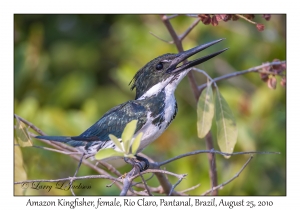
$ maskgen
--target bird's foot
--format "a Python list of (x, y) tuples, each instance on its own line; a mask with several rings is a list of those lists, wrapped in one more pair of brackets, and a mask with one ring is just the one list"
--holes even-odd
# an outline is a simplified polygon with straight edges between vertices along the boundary
[[(135, 155), (135, 156), (139, 162), (138, 162), (141, 167), (138, 168), (140, 168), (140, 172), (147, 170), (149, 167), (149, 163), (148, 159), (145, 158), (137, 155)], [(142, 164), (143, 162), (144, 164), (144, 165)]]
[(130, 164), (134, 166), (137, 166), (139, 168), (140, 172), (147, 170), (149, 167), (149, 161), (147, 159), (137, 155), (135, 155), (137, 161), (136, 161), (132, 159), (124, 158), (124, 160), (125, 162)]

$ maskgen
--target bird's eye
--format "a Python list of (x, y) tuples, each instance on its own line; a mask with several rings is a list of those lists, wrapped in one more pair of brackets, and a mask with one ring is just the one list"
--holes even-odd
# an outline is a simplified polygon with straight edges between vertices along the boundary
[(163, 64), (161, 62), (156, 65), (156, 70), (160, 70), (163, 69)]

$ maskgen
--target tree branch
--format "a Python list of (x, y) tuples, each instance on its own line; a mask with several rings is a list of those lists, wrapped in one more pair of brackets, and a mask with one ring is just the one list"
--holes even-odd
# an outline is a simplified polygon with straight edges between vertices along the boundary
[(46, 135), (43, 131), (38, 128), (31, 123), (26, 120), (15, 114), (14, 113), (14, 118), (15, 118), (23, 122), (29, 126), (31, 128), (41, 135)]
[(135, 161), (129, 158), (127, 158), (125, 162), (126, 162), (132, 165), (133, 167), (131, 171), (127, 173), (125, 177), (123, 179), (123, 187), (121, 191), (120, 196), (124, 196), (127, 195), (128, 190), (131, 188), (131, 185), (134, 178), (132, 178), (140, 175), (140, 170), (139, 166), (135, 163)]
[(179, 36), (179, 40), (181, 41), (195, 28), (200, 21), (200, 18), (198, 18), (197, 20), (196, 18), (196, 22), (195, 20), (191, 25), (183, 34)]
[[(259, 66), (253, 67), (246, 70), (239, 71), (224, 75), (213, 79), (212, 82), (215, 83), (219, 81), (227, 79), (241, 75), (252, 72), (257, 72), (261, 69), (271, 66), (280, 65), (286, 63), (286, 61), (274, 61), (276, 62), (271, 62), (263, 64)], [(199, 86), (198, 85), (198, 90), (201, 91), (205, 88), (206, 88), (207, 84), (206, 83)], [(197, 70), (204, 71), (199, 69), (198, 69), (194, 67), (193, 70)], [(264, 71), (262, 71), (262, 73), (267, 73)], [(275, 73), (271, 72), (269, 72), (273, 74)]]
[(172, 187), (170, 191), (169, 196), (172, 195), (173, 192), (177, 185), (178, 186), (179, 185), (185, 176), (183, 176), (180, 178), (179, 179)]
[(154, 34), (155, 33), (150, 32), (148, 32), (156, 38), (160, 40), (169, 44), (174, 44), (174, 41), (168, 41), (161, 38)]
[(206, 195), (212, 192), (213, 191), (218, 189), (226, 185), (238, 177), (245, 168), (253, 158), (252, 154), (250, 157), (240, 170), (236, 175), (229, 180), (219, 185), (218, 186), (211, 189), (203, 193), (202, 195)]
[(180, 191), (180, 193), (184, 193), (195, 189), (199, 187), (201, 185), (199, 184), (196, 185), (190, 188)]
[[(77, 152), (79, 151), (73, 147), (67, 145), (62, 143), (56, 142), (52, 142), (47, 140), (37, 139), (38, 140), (43, 142), (56, 148), (60, 150), (67, 149), (65, 150)], [(15, 114), (14, 113), (14, 117), (18, 119), (26, 124), (31, 128), (37, 132), (39, 134), (43, 136), (48, 135), (44, 133), (44, 132), (34, 125), (21, 117)]]
[(256, 26), (257, 23), (249, 19), (242, 15), (236, 14), (236, 16), (237, 16), (242, 19), (243, 19), (252, 24), (255, 24)]
[(167, 160), (157, 163), (160, 166), (167, 164), (176, 160), (180, 159), (184, 157), (190, 156), (203, 153), (210, 153), (219, 154), (225, 156), (241, 155), (244, 154), (280, 154), (280, 152), (269, 152), (261, 151), (263, 152), (257, 151), (240, 152), (228, 153), (227, 153), (215, 150), (198, 150), (194, 151), (180, 155), (177, 156)]
[(183, 52), (183, 49), (181, 41), (176, 33), (167, 16), (166, 15), (162, 15), (161, 18), (163, 22), (171, 36), (179, 52)]
[(123, 175), (114, 167), (110, 164), (104, 161), (99, 161), (98, 159), (97, 163), (99, 163), (105, 167), (111, 172), (115, 174), (115, 175), (119, 177)]
[[(38, 149), (42, 149), (50, 151), (59, 153), (67, 155), (72, 155), (83, 154), (80, 152), (71, 152), (60, 150), (55, 149), (41, 146), (32, 145), (31, 147), (38, 148)], [(18, 144), (14, 144), (14, 146), (21, 146)]]
[[(215, 155), (214, 153), (208, 153), (208, 157), (210, 170), (209, 172), (211, 184), (212, 189), (213, 188), (216, 186), (217, 186), (218, 181), (217, 178), (217, 173), (216, 168), (217, 168), (216, 164), (216, 160)], [(207, 149), (211, 151), (212, 150), (214, 149), (213, 144), (212, 135), (210, 130), (207, 135), (205, 137), (206, 145)], [(215, 195), (214, 196), (218, 195), (218, 191), (217, 190), (213, 190), (211, 195)]]
[(177, 14), (173, 15), (167, 16), (168, 19), (171, 19), (176, 17), (180, 15)]
[(140, 176), (146, 189), (148, 193), (148, 195), (153, 196), (145, 180), (144, 179), (143, 175), (139, 173)]

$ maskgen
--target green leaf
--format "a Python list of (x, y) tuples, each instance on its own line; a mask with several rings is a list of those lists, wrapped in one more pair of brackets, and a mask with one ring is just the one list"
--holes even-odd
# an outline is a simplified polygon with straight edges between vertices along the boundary
[(124, 152), (124, 149), (117, 137), (111, 134), (109, 134), (109, 137), (114, 143), (119, 150)]
[(134, 140), (132, 144), (132, 148), (131, 146), (132, 150), (132, 154), (136, 154), (137, 151), (140, 145), (140, 143), (143, 133), (142, 132), (138, 134)]
[(132, 138), (134, 134), (136, 128), (137, 120), (133, 120), (126, 125), (122, 134), (122, 139), (125, 151), (128, 155), (130, 147), (130, 146)]
[[(232, 153), (235, 145), (237, 141), (237, 133), (238, 135), (236, 123), (233, 115), (226, 101), (217, 89), (216, 94), (216, 102), (215, 100), (216, 107), (215, 105), (216, 111), (216, 115), (217, 135), (217, 139), (221, 152)], [(224, 157), (228, 158), (231, 156), (226, 156)]]
[(204, 138), (211, 128), (213, 118), (214, 114), (214, 107), (213, 92), (211, 87), (211, 83), (208, 83), (207, 87), (203, 90), (198, 100), (197, 107), (197, 113), (198, 119), (197, 123), (198, 137), (200, 138)]
[(130, 158), (136, 159), (136, 157), (132, 154), (124, 154), (125, 157)]
[(28, 133), (27, 130), (26, 125), (18, 119), (16, 119), (15, 133), (16, 139), (18, 143), (21, 147), (31, 147), (33, 144), (31, 138)]
[(95, 158), (99, 160), (111, 157), (120, 156), (122, 156), (123, 158), (124, 154), (125, 153), (116, 151), (112, 148), (107, 148), (99, 150), (97, 154), (96, 153)]

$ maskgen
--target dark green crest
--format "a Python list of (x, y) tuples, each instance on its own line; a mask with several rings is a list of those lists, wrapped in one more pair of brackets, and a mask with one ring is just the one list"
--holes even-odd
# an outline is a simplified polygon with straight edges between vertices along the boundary
[(130, 83), (131, 85), (132, 83), (131, 87), (132, 91), (135, 87), (136, 89), (136, 99), (143, 95), (146, 92), (153, 86), (162, 82), (169, 78), (172, 74), (167, 72), (171, 64), (171, 61), (178, 55), (176, 54), (165, 54), (163, 55), (158, 57), (152, 60), (148, 63), (142, 68), (138, 71)]

